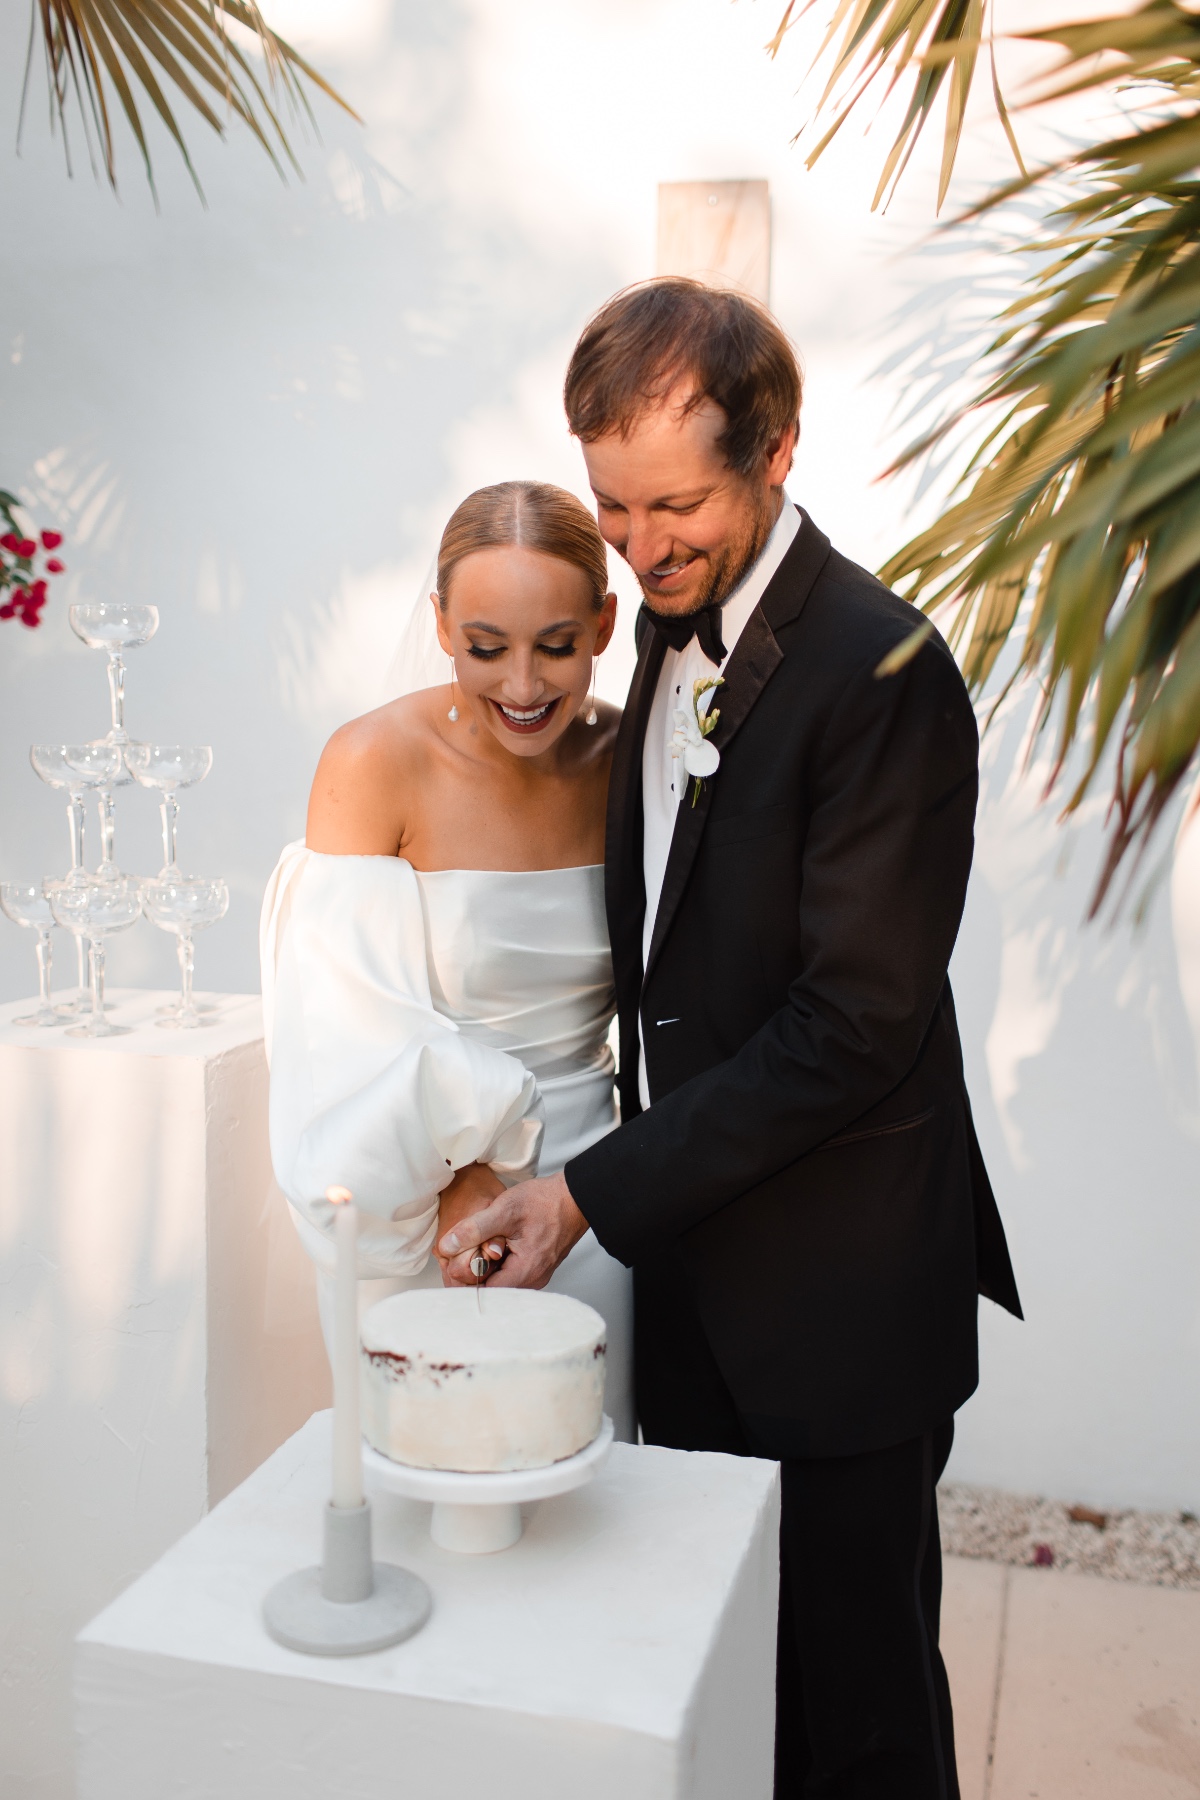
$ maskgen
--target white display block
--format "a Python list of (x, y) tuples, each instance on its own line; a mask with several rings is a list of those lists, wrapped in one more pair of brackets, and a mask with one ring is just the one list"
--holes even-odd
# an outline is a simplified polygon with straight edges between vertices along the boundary
[(94, 1041), (11, 1025), (29, 1003), (0, 1006), (0, 1418), (3, 1434), (0, 1510), (0, 1789), (24, 1800), (68, 1800), (74, 1792), (70, 1697), (71, 1644), (77, 1631), (320, 1406), (328, 1404), (328, 1371), (317, 1324), (312, 1271), (271, 1181), (267, 1136), (267, 1078), (257, 997), (213, 996), (203, 1029), (177, 1033), (156, 1028), (155, 1011), (171, 994), (119, 989), (110, 993), (112, 1022), (132, 1026), (128, 1034)]
[(330, 1415), (315, 1418), (80, 1635), (75, 1668), (80, 1800), (473, 1800), (770, 1800), (772, 1783), (779, 1504), (778, 1466), (765, 1461), (615, 1444), (607, 1467), (585, 1488), (534, 1504), (519, 1543), (490, 1557), (461, 1557), (430, 1542), (427, 1504), (374, 1492), (375, 1555), (421, 1574), (434, 1592), (431, 1622), (408, 1642), (373, 1655), (325, 1660), (286, 1651), (266, 1636), (260, 1613), (263, 1596), (277, 1579), (320, 1558), (322, 1509), (329, 1491)]

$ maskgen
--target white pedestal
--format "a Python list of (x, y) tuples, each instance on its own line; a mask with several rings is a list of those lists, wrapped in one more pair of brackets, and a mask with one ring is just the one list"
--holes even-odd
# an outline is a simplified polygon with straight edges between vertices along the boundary
[(779, 1491), (776, 1464), (615, 1444), (607, 1467), (587, 1487), (535, 1504), (520, 1542), (498, 1556), (462, 1558), (431, 1543), (427, 1503), (375, 1495), (375, 1554), (421, 1574), (434, 1592), (432, 1620), (409, 1642), (369, 1656), (321, 1661), (286, 1651), (269, 1639), (259, 1619), (263, 1594), (281, 1575), (318, 1559), (329, 1476), (328, 1414), (313, 1420), (79, 1636), (75, 1690), (81, 1800), (409, 1800), (770, 1800), (772, 1781)]
[(29, 1003), (0, 1006), (0, 1675), (0, 1788), (21, 1800), (67, 1800), (74, 1790), (70, 1700), (71, 1644), (78, 1629), (328, 1399), (328, 1370), (317, 1324), (312, 1274), (278, 1195), (272, 1207), (266, 1116), (267, 1081), (258, 998), (214, 995), (213, 1024), (187, 1034), (156, 1029), (152, 1019), (164, 993), (114, 990), (111, 1019), (134, 1027), (129, 1034), (93, 1042), (9, 1024)]

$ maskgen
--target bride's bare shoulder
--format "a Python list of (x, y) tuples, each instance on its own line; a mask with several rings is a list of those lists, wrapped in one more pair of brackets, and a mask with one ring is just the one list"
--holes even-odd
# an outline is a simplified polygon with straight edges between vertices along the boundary
[(329, 854), (396, 855), (404, 835), (409, 795), (432, 745), (436, 690), (428, 690), (393, 701), (340, 727), (328, 741), (319, 761), (310, 796), (306, 834), (307, 847)]

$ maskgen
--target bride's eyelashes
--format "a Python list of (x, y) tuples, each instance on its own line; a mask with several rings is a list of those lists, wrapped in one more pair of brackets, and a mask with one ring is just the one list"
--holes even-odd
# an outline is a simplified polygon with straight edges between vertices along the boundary
[[(535, 646), (536, 653), (557, 659), (574, 657), (577, 653), (575, 643), (557, 646), (541, 644)], [(489, 647), (468, 643), (467, 654), (479, 660), (493, 661), (504, 653), (506, 646)]]

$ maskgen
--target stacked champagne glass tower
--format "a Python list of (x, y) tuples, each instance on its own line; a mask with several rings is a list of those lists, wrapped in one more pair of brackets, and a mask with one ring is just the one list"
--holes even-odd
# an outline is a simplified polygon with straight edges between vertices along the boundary
[[(112, 935), (130, 928), (142, 914), (176, 938), (181, 978), (180, 999), (161, 1009), (155, 1024), (166, 1029), (192, 1029), (203, 1023), (193, 994), (194, 934), (224, 917), (229, 902), (224, 880), (189, 877), (180, 868), (177, 855), (178, 793), (204, 779), (212, 765), (212, 748), (141, 743), (130, 738), (124, 724), (125, 652), (148, 642), (160, 623), (157, 607), (106, 603), (72, 605), (69, 615), (72, 629), (87, 646), (106, 653), (112, 724), (104, 737), (88, 743), (33, 745), (30, 760), (42, 782), (66, 795), (70, 842), (70, 869), (60, 878), (47, 878), (40, 886), (0, 883), (0, 908), (11, 921), (37, 933), (39, 1007), (14, 1023), (34, 1027), (67, 1026), (70, 1036), (107, 1037), (128, 1030), (106, 1017), (104, 987), (106, 943)], [(114, 853), (116, 789), (135, 782), (159, 795), (162, 822), (164, 866), (154, 878), (130, 875), (119, 869)], [(57, 924), (75, 939), (78, 967), (77, 993), (66, 1003), (55, 1003), (51, 995), (51, 932)], [(85, 806), (90, 796), (98, 806), (100, 855), (94, 871), (85, 865)]]

